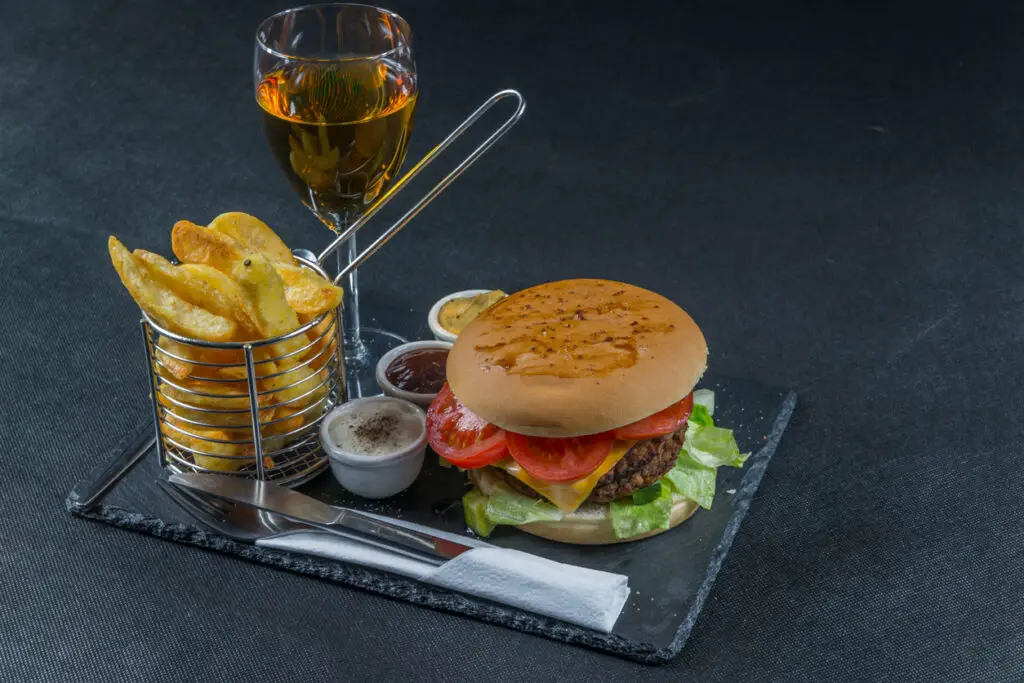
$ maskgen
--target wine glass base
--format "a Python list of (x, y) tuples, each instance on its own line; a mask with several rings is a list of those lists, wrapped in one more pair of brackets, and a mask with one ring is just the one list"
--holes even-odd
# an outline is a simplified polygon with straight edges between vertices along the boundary
[(400, 335), (373, 327), (361, 327), (358, 342), (350, 343), (347, 339), (345, 350), (346, 380), (349, 399), (374, 396), (383, 394), (376, 380), (376, 366), (381, 357), (392, 349), (409, 341)]

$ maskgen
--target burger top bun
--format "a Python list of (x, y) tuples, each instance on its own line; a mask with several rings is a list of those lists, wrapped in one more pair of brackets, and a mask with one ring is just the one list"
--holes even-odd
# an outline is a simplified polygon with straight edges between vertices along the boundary
[(707, 346), (701, 330), (685, 311), (668, 299), (640, 287), (602, 279), (576, 279), (548, 283), (525, 289), (499, 301), (470, 323), (459, 336), (447, 359), (447, 378), (454, 395), (479, 417), (507, 430), (531, 436), (570, 437), (603, 432), (643, 419), (686, 397), (701, 377), (707, 365)]

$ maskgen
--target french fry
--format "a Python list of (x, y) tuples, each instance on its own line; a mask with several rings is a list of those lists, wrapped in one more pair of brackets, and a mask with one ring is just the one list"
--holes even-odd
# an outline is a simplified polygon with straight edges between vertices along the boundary
[(343, 290), (313, 271), (294, 264), (273, 263), (284, 284), (287, 302), (296, 313), (313, 318), (337, 306), (342, 302)]
[(291, 250), (271, 228), (255, 217), (241, 212), (230, 212), (219, 215), (210, 222), (208, 228), (216, 232), (232, 237), (249, 250), (261, 253), (272, 262), (293, 265), (294, 260)]
[[(314, 272), (298, 266), (284, 242), (265, 224), (246, 214), (232, 213), (216, 217), (209, 228), (179, 220), (172, 232), (172, 248), (182, 264), (176, 266), (158, 255), (139, 249), (132, 255), (113, 237), (109, 243), (111, 258), (123, 282), (143, 309), (157, 322), (178, 334), (211, 341), (256, 341), (285, 335), (341, 303), (342, 290)], [(245, 441), (252, 439), (245, 357), (242, 348), (210, 349), (190, 346), (162, 336), (157, 343), (158, 401), (168, 424), (192, 433), (174, 435), (179, 444), (208, 453), (194, 457), (196, 464), (207, 469), (230, 472), (251, 464), (251, 459), (223, 457), (252, 455), (253, 445), (219, 443), (224, 440)], [(327, 401), (330, 356), (326, 349), (337, 342), (333, 318), (322, 321), (307, 333), (273, 344), (254, 347), (261, 432), (266, 452), (278, 451), (305, 434), (288, 436), (316, 418)]]
[(216, 314), (186, 301), (150, 275), (151, 271), (143, 263), (127, 250), (119, 240), (112, 236), (108, 239), (108, 250), (113, 264), (122, 282), (140, 307), (161, 326), (189, 337), (213, 341), (228, 341), (234, 338), (239, 326), (232, 320)]
[[(164, 420), (172, 426), (164, 432), (179, 444), (193, 450), (203, 451), (201, 454), (189, 453), (194, 463), (207, 469), (225, 472), (234, 472), (254, 463), (255, 448), (252, 443), (221, 443), (221, 441), (246, 441), (251, 442), (253, 438), (251, 429), (212, 429), (192, 425), (168, 413)], [(265, 452), (283, 448), (290, 442), (305, 435), (295, 435), (291, 437), (279, 436), (302, 427), (303, 415), (292, 415), (285, 420), (263, 427), (262, 432)], [(269, 469), (275, 465), (271, 456), (264, 456), (264, 466)]]
[[(289, 434), (300, 429), (307, 421), (308, 413), (298, 414), (301, 410), (291, 410), (287, 408), (281, 408), (276, 412), (273, 420), (262, 420), (261, 432), (264, 452), (271, 452), (283, 449), (295, 441), (307, 437), (309, 432), (297, 434)], [(253, 438), (251, 429), (228, 429), (223, 432), (228, 435), (229, 439), (239, 441), (249, 441)], [(254, 454), (256, 448), (249, 444), (235, 446), (248, 455)], [(265, 467), (273, 467), (273, 462), (271, 458), (265, 461)]]
[(338, 306), (342, 298), (342, 290), (316, 273), (297, 265), (290, 249), (270, 227), (252, 215), (236, 212), (220, 214), (209, 224), (208, 229), (233, 238), (249, 251), (261, 253), (272, 263), (284, 282), (288, 303), (297, 313), (316, 316), (331, 308)]
[[(235, 264), (232, 275), (255, 306), (260, 332), (265, 338), (276, 337), (294, 331), (300, 326), (297, 314), (289, 305), (284, 291), (283, 282), (271, 263), (260, 254), (252, 254), (244, 260)], [(285, 370), (296, 361), (296, 356), (310, 343), (305, 335), (298, 335), (274, 344), (271, 348), (281, 370)]]

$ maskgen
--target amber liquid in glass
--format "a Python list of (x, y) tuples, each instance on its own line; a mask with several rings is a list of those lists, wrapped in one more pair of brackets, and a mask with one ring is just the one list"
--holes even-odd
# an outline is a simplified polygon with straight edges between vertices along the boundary
[(372, 61), (337, 62), (288, 65), (267, 74), (257, 89), (257, 100), (261, 108), (265, 133), (277, 161), (302, 201), (333, 229), (338, 227), (330, 217), (360, 215), (394, 180), (404, 160), (412, 128), (418, 92), (414, 73), (397, 63), (380, 59)]

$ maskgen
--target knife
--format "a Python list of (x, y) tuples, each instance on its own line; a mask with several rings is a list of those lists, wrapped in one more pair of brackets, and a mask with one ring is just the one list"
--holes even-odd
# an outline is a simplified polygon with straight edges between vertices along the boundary
[(389, 523), (348, 508), (332, 506), (274, 483), (245, 479), (233, 476), (203, 473), (171, 474), (169, 481), (173, 484), (195, 490), (237, 503), (278, 514), (286, 518), (325, 531), (419, 560), (425, 560), (438, 565), (467, 551), (472, 547), (424, 532)]

